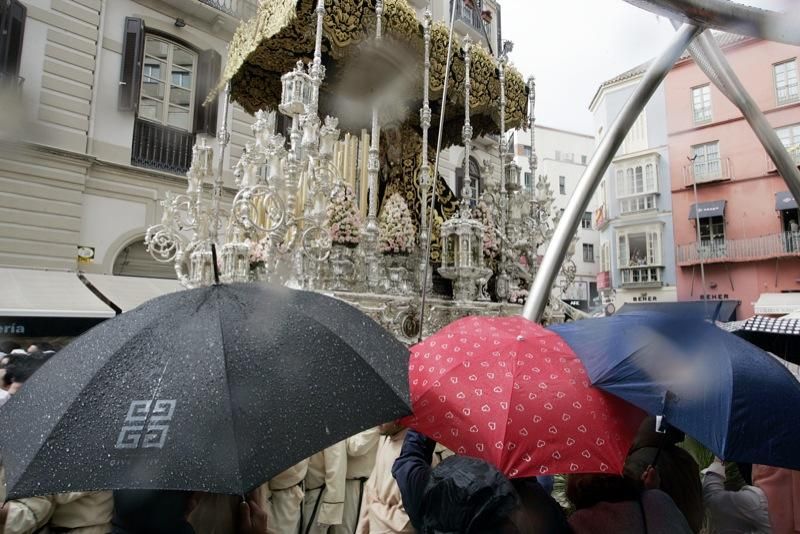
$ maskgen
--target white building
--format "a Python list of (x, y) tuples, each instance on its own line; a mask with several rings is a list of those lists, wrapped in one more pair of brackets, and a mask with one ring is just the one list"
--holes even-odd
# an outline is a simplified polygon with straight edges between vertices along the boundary
[[(553, 209), (563, 212), (585, 170), (594, 149), (594, 138), (590, 135), (537, 125), (535, 133), (536, 149), (538, 160), (537, 175), (547, 176), (555, 197)], [(593, 203), (584, 215), (577, 233), (578, 238), (573, 259), (577, 267), (576, 280), (568, 292), (565, 300), (576, 308), (587, 311), (592, 307), (598, 295), (596, 279), (599, 271), (599, 253), (600, 235), (592, 226), (592, 214), (595, 208)], [(522, 168), (521, 178), (523, 190), (530, 190), (531, 184), (536, 182), (531, 179), (529, 164), (530, 146), (530, 133), (518, 129), (514, 134), (515, 155), (514, 162)]]
[[(91, 276), (110, 274), (175, 278), (173, 266), (155, 263), (142, 247), (146, 229), (160, 220), (160, 202), (167, 192), (184, 193), (192, 147), (198, 137), (215, 137), (223, 111), (217, 101), (205, 108), (201, 104), (218, 79), (225, 60), (227, 44), (240, 20), (254, 15), (258, 0), (12, 0), (0, 2), (0, 27), (11, 30), (0, 35), (0, 80), (3, 86), (0, 129), (0, 264), (4, 279), (25, 272), (23, 277), (30, 286), (17, 288), (32, 307), (37, 305), (32, 295), (41, 294), (50, 310), (81, 300), (52, 276), (79, 270)], [(238, 157), (252, 118), (236, 110), (228, 123), (233, 132), (231, 157)], [(230, 166), (226, 164), (226, 180), (231, 180)]]
[[(662, 85), (657, 90), (632, 127), (595, 194), (594, 226), (601, 231), (600, 262), (598, 286), (605, 303), (613, 303), (616, 310), (626, 303), (657, 302), (673, 302), (677, 300), (674, 239), (667, 139), (665, 93)], [(596, 137), (598, 143), (630, 96), (646, 70), (646, 63), (601, 84), (590, 105), (594, 117)]]

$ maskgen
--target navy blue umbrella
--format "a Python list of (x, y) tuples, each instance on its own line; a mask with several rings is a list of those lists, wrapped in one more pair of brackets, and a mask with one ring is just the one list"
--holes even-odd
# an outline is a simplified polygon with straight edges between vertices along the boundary
[(783, 365), (767, 353), (742, 339), (702, 320), (653, 312), (638, 312), (551, 326), (581, 359), (594, 385), (631, 403), (654, 415), (662, 415), (666, 421), (702, 443), (720, 457), (727, 460), (800, 469), (800, 431), (794, 411), (800, 404), (800, 384)]

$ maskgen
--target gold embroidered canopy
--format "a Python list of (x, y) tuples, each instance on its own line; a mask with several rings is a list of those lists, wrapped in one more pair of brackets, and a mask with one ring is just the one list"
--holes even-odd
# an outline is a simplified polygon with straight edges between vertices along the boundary
[[(298, 60), (310, 61), (313, 55), (315, 30), (314, 0), (262, 0), (257, 16), (241, 25), (232, 40), (224, 78), (231, 81), (231, 97), (250, 113), (263, 109), (276, 109), (281, 95), (280, 76), (293, 69)], [(328, 73), (320, 91), (320, 115), (338, 115), (334, 95), (336, 81), (346, 74), (349, 62), (355, 62), (360, 52), (360, 45), (371, 38), (375, 30), (375, 0), (325, 0), (323, 59)], [(413, 69), (420, 74), (403, 104), (407, 109), (406, 118), (413, 126), (418, 127), (418, 111), (422, 97), (421, 80), (423, 49), (423, 32), (415, 12), (404, 0), (384, 0), (383, 32), (385, 37), (405, 44), (418, 61)], [(499, 114), (500, 86), (494, 57), (482, 47), (474, 47), (472, 57), (471, 76), (472, 86), (471, 93), (472, 125), (476, 136), (499, 133)], [(451, 67), (444, 139), (445, 145), (460, 144), (460, 132), (463, 121), (464, 65), (460, 42), (456, 37), (453, 44), (454, 55)], [(448, 33), (445, 24), (435, 22), (432, 29), (430, 92), (434, 117), (433, 124), (437, 125), (444, 80)], [(511, 129), (524, 125), (527, 103), (527, 88), (521, 75), (512, 68), (506, 70), (506, 127)], [(355, 131), (368, 124), (349, 124), (346, 117), (340, 117), (340, 126)]]

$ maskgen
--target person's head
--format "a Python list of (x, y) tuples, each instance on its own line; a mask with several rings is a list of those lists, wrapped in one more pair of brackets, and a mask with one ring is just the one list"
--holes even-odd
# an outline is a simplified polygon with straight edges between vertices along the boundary
[(379, 425), (378, 429), (380, 434), (384, 436), (393, 436), (405, 428), (400, 424), (399, 420), (395, 420), (390, 422)]
[(10, 340), (0, 341), (0, 352), (7, 354), (10, 354), (13, 350), (22, 348), (18, 343)]
[(11, 394), (16, 393), (23, 384), (51, 357), (42, 353), (37, 352), (32, 354), (21, 354), (11, 353), (9, 361), (5, 368), (5, 372), (2, 378), (2, 383), (5, 389)]
[(519, 532), (514, 521), (519, 512), (520, 500), (510, 481), (493, 466), (481, 460), (463, 456), (453, 456), (446, 459), (433, 469), (425, 489), (421, 513), (422, 519), (422, 533), (427, 534), (446, 532), (459, 532), (467, 534), (480, 534), (493, 532), (515, 534)]
[(600, 502), (621, 502), (638, 500), (642, 490), (641, 483), (624, 476), (601, 474), (577, 474), (568, 476), (566, 495), (570, 502), (578, 509), (589, 508)]
[(530, 532), (538, 534), (567, 534), (571, 532), (564, 510), (534, 478), (523, 478), (510, 480), (517, 493), (520, 501), (520, 506), (512, 515), (512, 521), (518, 528), (518, 532)]

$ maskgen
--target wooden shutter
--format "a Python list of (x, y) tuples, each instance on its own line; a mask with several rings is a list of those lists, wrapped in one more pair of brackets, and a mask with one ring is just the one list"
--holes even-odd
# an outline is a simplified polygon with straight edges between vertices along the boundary
[(8, 74), (14, 76), (18, 76), (21, 60), (21, 55), (26, 15), (26, 7), (18, 0), (13, 0), (0, 11), (0, 74)]
[(198, 53), (198, 64), (195, 91), (194, 121), (195, 133), (201, 133), (213, 136), (216, 135), (219, 97), (204, 106), (203, 104), (210, 92), (215, 86), (219, 80), (221, 72), (221, 55), (216, 51), (212, 49)]
[(141, 82), (145, 35), (143, 19), (126, 17), (125, 22), (122, 55), (122, 61), (119, 85), (118, 110), (123, 111), (138, 111)]

